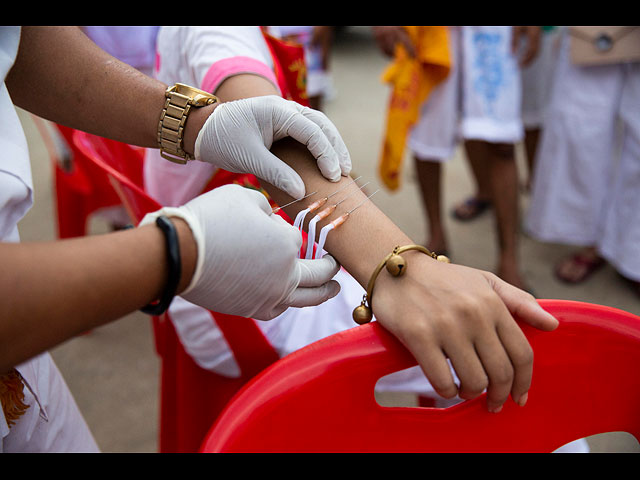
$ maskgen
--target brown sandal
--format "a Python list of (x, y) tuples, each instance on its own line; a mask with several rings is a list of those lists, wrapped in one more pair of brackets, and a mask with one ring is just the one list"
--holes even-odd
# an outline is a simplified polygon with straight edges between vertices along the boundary
[[(556, 278), (566, 283), (573, 284), (581, 283), (585, 280), (606, 263), (605, 260), (597, 255), (590, 254), (583, 251), (572, 255), (569, 257), (562, 260), (556, 264), (554, 271)], [(578, 275), (569, 275), (562, 269), (569, 264), (580, 272)]]

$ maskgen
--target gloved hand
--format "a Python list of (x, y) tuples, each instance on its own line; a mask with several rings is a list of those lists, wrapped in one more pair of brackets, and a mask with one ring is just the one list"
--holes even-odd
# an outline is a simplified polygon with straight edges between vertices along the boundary
[(220, 104), (209, 117), (197, 136), (194, 149), (195, 158), (234, 173), (250, 173), (268, 182), (296, 199), (302, 198), (305, 193), (304, 183), (296, 172), (269, 151), (274, 142), (289, 136), (306, 146), (314, 157), (323, 176), (332, 181), (338, 181), (341, 175), (348, 175), (351, 170), (351, 161), (347, 148), (333, 123), (322, 113), (276, 96), (272, 95), (237, 100)]
[(191, 228), (198, 248), (198, 259), (191, 283), (180, 296), (191, 302), (213, 311), (264, 320), (273, 319), (291, 306), (298, 307), (318, 305), (339, 293), (339, 284), (331, 279), (339, 270), (339, 264), (330, 255), (316, 260), (297, 259), (297, 255), (302, 243), (301, 233), (279, 216), (272, 213), (272, 209), (264, 195), (257, 191), (236, 185), (226, 185), (210, 191), (190, 201), (182, 207), (167, 207), (145, 216), (140, 225), (151, 223), (160, 215), (179, 217), (185, 220)]

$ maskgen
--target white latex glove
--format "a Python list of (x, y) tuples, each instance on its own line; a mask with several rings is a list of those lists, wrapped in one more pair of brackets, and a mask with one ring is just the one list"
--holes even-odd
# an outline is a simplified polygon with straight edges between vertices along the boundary
[(339, 264), (330, 256), (314, 260), (297, 259), (297, 255), (302, 243), (301, 233), (279, 216), (272, 213), (272, 209), (264, 195), (257, 191), (236, 185), (225, 185), (197, 197), (181, 207), (167, 207), (145, 216), (140, 225), (151, 223), (160, 215), (179, 217), (185, 220), (190, 227), (197, 244), (198, 257), (193, 279), (181, 296), (191, 302), (213, 311), (264, 320), (273, 319), (291, 306), (298, 307), (317, 305), (335, 296), (340, 290), (339, 284), (331, 279), (339, 270)]
[(323, 176), (332, 181), (338, 181), (341, 175), (348, 175), (351, 170), (351, 160), (347, 148), (333, 123), (322, 113), (276, 96), (271, 95), (238, 100), (220, 104), (209, 117), (196, 138), (195, 148), (195, 158), (231, 172), (253, 174), (297, 199), (303, 198), (305, 191), (304, 183), (296, 172), (269, 151), (274, 142), (289, 136), (306, 146), (314, 157)]

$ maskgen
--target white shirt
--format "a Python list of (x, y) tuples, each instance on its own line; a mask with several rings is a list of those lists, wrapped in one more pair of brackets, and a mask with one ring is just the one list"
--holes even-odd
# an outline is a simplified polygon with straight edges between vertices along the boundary
[[(157, 39), (157, 70), (154, 77), (168, 85), (183, 83), (214, 93), (226, 78), (241, 73), (249, 73), (262, 76), (272, 81), (277, 89), (277, 82), (273, 73), (273, 60), (259, 27), (229, 27), (161, 27)], [(146, 155), (144, 167), (145, 190), (163, 206), (179, 206), (201, 193), (217, 169), (206, 162), (191, 161), (186, 165), (175, 164), (162, 158), (157, 149), (148, 149)]]
[[(97, 447), (63, 379), (47, 352), (16, 367), (25, 382), (24, 401), (29, 407), (10, 429), (3, 413), (0, 407), (0, 452), (38, 452), (97, 451)], [(3, 81), (0, 91), (0, 242), (18, 242), (19, 238), (17, 225), (30, 208), (33, 201), (33, 189), (27, 142), (16, 111), (4, 81), (16, 58), (20, 37), (20, 27), (1, 26), (0, 31), (0, 75)]]

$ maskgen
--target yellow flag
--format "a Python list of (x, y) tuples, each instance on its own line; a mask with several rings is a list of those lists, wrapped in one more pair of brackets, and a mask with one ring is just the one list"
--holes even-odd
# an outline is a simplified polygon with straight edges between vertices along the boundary
[(379, 164), (379, 173), (385, 186), (391, 190), (395, 190), (399, 187), (403, 157), (408, 133), (417, 120), (421, 106), (435, 86), (446, 78), (452, 65), (449, 47), (447, 26), (405, 26), (415, 48), (416, 58), (409, 56), (404, 47), (397, 45), (393, 63), (383, 72), (382, 81), (391, 85), (391, 95), (387, 110), (387, 119), (382, 152)]

